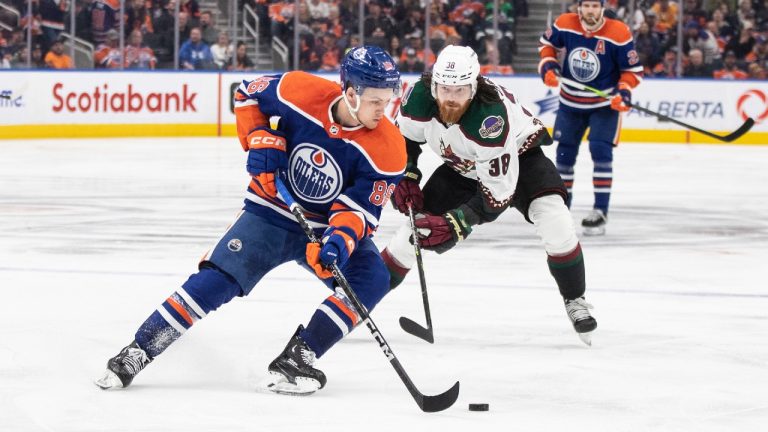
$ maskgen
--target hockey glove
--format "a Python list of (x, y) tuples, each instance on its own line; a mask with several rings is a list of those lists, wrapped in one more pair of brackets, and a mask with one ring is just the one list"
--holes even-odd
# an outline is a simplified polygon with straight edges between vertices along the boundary
[(357, 237), (353, 230), (347, 227), (340, 227), (330, 226), (324, 233), (320, 244), (312, 242), (307, 244), (306, 253), (306, 258), (308, 263), (319, 277), (323, 279), (332, 277), (332, 272), (327, 268), (335, 262), (341, 268), (345, 265), (349, 257), (357, 246)]
[(557, 88), (559, 85), (559, 78), (561, 75), (561, 67), (557, 61), (548, 61), (541, 66), (540, 74), (545, 85), (549, 87)]
[(277, 193), (274, 181), (275, 179), (275, 172), (280, 169), (287, 169), (288, 165), (288, 160), (286, 152), (286, 142), (285, 135), (279, 131), (265, 127), (258, 127), (249, 133), (247, 137), (249, 148), (247, 164), (247, 170), (260, 185), (269, 196), (275, 197)]
[(632, 101), (631, 92), (629, 86), (623, 83), (620, 83), (618, 92), (611, 99), (611, 108), (617, 111), (622, 112), (626, 112), (630, 110)]
[[(420, 243), (423, 248), (429, 250), (433, 250), (440, 254), (444, 253), (453, 247), (460, 241), (465, 239), (472, 231), (471, 227), (465, 219), (462, 211), (457, 209), (438, 216), (427, 216), (416, 219), (415, 224), (420, 233)], [(430, 230), (427, 235), (421, 234), (423, 229)]]
[(419, 185), (422, 175), (420, 171), (416, 166), (409, 164), (406, 168), (406, 172), (394, 191), (392, 201), (395, 208), (405, 215), (409, 215), (408, 204), (410, 203), (414, 213), (420, 212), (423, 208), (424, 197)]

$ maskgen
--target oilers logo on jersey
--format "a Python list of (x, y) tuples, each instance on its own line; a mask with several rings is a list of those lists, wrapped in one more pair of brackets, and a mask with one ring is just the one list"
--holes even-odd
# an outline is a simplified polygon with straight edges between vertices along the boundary
[(598, 76), (600, 71), (600, 60), (595, 52), (587, 48), (579, 47), (571, 51), (567, 60), (569, 69), (571, 74), (577, 81), (584, 82), (590, 82)]
[(341, 171), (336, 161), (319, 146), (309, 143), (301, 143), (291, 152), (290, 163), (290, 179), (295, 188), (295, 193), (308, 202), (323, 204), (332, 201), (339, 194), (343, 181)]

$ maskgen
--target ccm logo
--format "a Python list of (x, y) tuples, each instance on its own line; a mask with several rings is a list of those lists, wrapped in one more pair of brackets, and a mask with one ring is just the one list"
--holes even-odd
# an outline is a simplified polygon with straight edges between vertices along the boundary
[(255, 148), (274, 147), (284, 148), (286, 144), (284, 139), (280, 137), (270, 136), (255, 136), (251, 138), (250, 143), (249, 142), (251, 148)]

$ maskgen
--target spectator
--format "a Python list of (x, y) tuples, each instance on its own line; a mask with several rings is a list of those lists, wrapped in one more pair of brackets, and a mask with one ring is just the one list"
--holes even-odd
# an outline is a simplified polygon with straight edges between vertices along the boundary
[(293, 2), (281, 1), (276, 1), (269, 6), (269, 15), (271, 23), (271, 33), (272, 37), (276, 37), (284, 42), (290, 42), (287, 40), (293, 36), (291, 32), (292, 27), (291, 22), (293, 20), (294, 10)]
[(725, 54), (723, 68), (718, 70), (714, 71), (713, 76), (716, 79), (739, 80), (748, 78), (748, 74), (737, 66), (737, 59), (736, 55), (733, 51), (729, 51)]
[(218, 39), (218, 31), (216, 30), (212, 20), (212, 15), (210, 11), (204, 11), (200, 14), (200, 18), (199, 22), (202, 34), (202, 40), (207, 44), (211, 45), (215, 43)]
[(69, 7), (69, 0), (39, 0), (39, 10), (41, 22), (41, 30), (45, 39), (45, 45), (50, 46), (54, 41), (58, 39), (60, 34), (65, 28), (64, 23), (64, 19)]
[(686, 39), (689, 49), (697, 49), (701, 50), (704, 56), (704, 63), (711, 64), (720, 58), (720, 53), (715, 36), (707, 30), (703, 29), (698, 22), (692, 20), (685, 24), (685, 33)]
[(652, 5), (651, 9), (655, 14), (657, 18), (655, 31), (666, 35), (670, 29), (675, 27), (677, 23), (678, 9), (677, 3), (669, 0), (658, 0)]
[(750, 63), (748, 66), (749, 78), (751, 79), (764, 80), (768, 79), (768, 74), (766, 74), (766, 69), (760, 65), (756, 63)]
[(132, 0), (132, 7), (126, 10), (126, 29), (129, 36), (133, 30), (139, 30), (144, 34), (154, 32), (152, 18), (146, 6), (145, 0)]
[(652, 70), (652, 76), (663, 78), (676, 78), (677, 74), (676, 70), (677, 64), (677, 51), (675, 47), (670, 47), (665, 52), (662, 61), (655, 65)]
[(94, 0), (84, 0), (75, 2), (76, 10), (76, 19), (75, 23), (76, 33), (76, 37), (80, 38), (87, 41), (93, 41), (92, 26), (91, 22), (92, 18), (91, 14)]
[[(467, 17), (473, 14), (477, 14), (482, 19), (485, 13), (485, 8), (482, 3), (474, 0), (462, 0), (449, 14), (449, 20), (455, 25), (461, 25)], [(500, 7), (499, 11), (503, 13)], [(491, 1), (491, 8), (493, 6)]]
[[(329, 9), (328, 27), (328, 31), (333, 32), (338, 39), (344, 38), (348, 35), (348, 31), (343, 22), (340, 16), (339, 9), (337, 5), (332, 5)], [(349, 41), (345, 39), (343, 46), (347, 46)]]
[(651, 32), (648, 23), (643, 22), (640, 26), (637, 34), (635, 37), (635, 48), (638, 54), (641, 63), (644, 67), (646, 73), (654, 67), (658, 61), (658, 54), (660, 50), (660, 43), (658, 38), (655, 34)]
[(400, 32), (401, 39), (405, 39), (413, 37), (419, 38), (423, 37), (423, 30), (425, 26), (423, 11), (417, 7), (412, 7), (408, 12), (406, 20), (398, 25)]
[(255, 65), (252, 60), (248, 57), (247, 52), (247, 47), (244, 42), (240, 41), (237, 45), (236, 52), (236, 56), (234, 60), (234, 66), (232, 66), (232, 59), (230, 59), (229, 66), (228, 70), (243, 71), (250, 71), (254, 69)]
[(328, 72), (339, 71), (341, 58), (341, 50), (337, 45), (337, 39), (335, 33), (329, 32), (322, 36), (322, 43), (320, 55), (321, 63), (319, 70)]
[(394, 23), (390, 17), (383, 14), (380, 0), (374, 0), (369, 3), (369, 15), (365, 18), (364, 25), (364, 36), (367, 45), (379, 46), (385, 50), (389, 48), (389, 39), (394, 35), (395, 29)]
[(701, 50), (695, 48), (690, 50), (689, 55), (689, 63), (685, 68), (683, 75), (684, 77), (695, 78), (713, 78), (713, 71), (709, 64), (704, 63), (704, 56)]
[(500, 75), (513, 75), (514, 72), (512, 66), (508, 64), (503, 64), (499, 63), (499, 57), (498, 52), (494, 46), (492, 38), (486, 38), (483, 44), (484, 46), (484, 60), (480, 68), (480, 75), (484, 76), (493, 74)]
[(413, 48), (406, 48), (403, 52), (404, 57), (401, 57), (400, 62), (398, 67), (401, 73), (421, 73), (425, 71), (425, 65), (422, 60), (419, 59), (416, 54), (416, 50)]
[(229, 39), (228, 34), (225, 30), (219, 33), (217, 42), (211, 46), (211, 51), (214, 63), (216, 64), (219, 69), (225, 69), (228, 64), (230, 64), (235, 50)]
[(755, 43), (753, 24), (749, 23), (745, 23), (737, 38), (732, 38), (725, 47), (726, 51), (731, 50), (735, 52), (737, 58), (744, 59), (752, 50)]
[(393, 59), (397, 59), (401, 57), (404, 48), (401, 43), (401, 39), (395, 34), (390, 41), (390, 46), (388, 52), (393, 58)]
[(190, 27), (198, 27), (201, 15), (198, 0), (181, 0), (180, 7), (180, 13), (182, 12), (186, 13), (189, 19), (190, 23)]
[[(188, 41), (190, 37), (192, 28), (196, 26), (190, 23), (190, 15), (186, 12), (179, 12), (178, 17), (179, 37), (179, 41), (184, 42)], [(172, 23), (171, 28), (171, 34), (173, 34), (174, 27)], [(201, 34), (201, 40), (202, 38), (202, 32)]]
[(96, 68), (115, 69), (120, 69), (122, 61), (122, 57), (119, 45), (119, 34), (117, 30), (111, 29), (106, 33), (106, 42), (99, 45), (94, 53), (94, 62)]
[(330, 8), (328, 2), (325, 0), (308, 0), (307, 3), (308, 12), (312, 20), (328, 20), (330, 13)]
[(214, 69), (215, 65), (213, 59), (210, 48), (206, 43), (202, 41), (201, 31), (199, 27), (195, 27), (190, 30), (190, 38), (181, 47), (179, 51), (179, 60), (181, 68), (187, 70), (199, 70)]
[(768, 67), (768, 38), (763, 35), (758, 35), (755, 39), (755, 43), (751, 52), (746, 55), (745, 60), (750, 63), (755, 63), (759, 64), (763, 68)]
[(74, 65), (71, 57), (64, 53), (64, 47), (62, 39), (57, 39), (52, 45), (50, 51), (45, 56), (45, 64), (47, 68), (54, 69), (73, 69)]
[(91, 18), (92, 40), (96, 46), (107, 43), (107, 32), (112, 29), (117, 30), (119, 25), (120, 0), (94, 0), (91, 7)]
[(137, 29), (131, 32), (129, 39), (129, 44), (125, 49), (125, 67), (129, 69), (156, 69), (157, 60), (152, 49), (143, 45), (143, 35), (141, 31)]
[(712, 21), (715, 25), (717, 29), (716, 36), (720, 36), (724, 39), (726, 43), (733, 37), (737, 34), (734, 28), (725, 18), (722, 10), (718, 8), (712, 12)]
[(300, 36), (299, 47), (299, 70), (312, 71), (319, 69), (321, 63), (321, 59), (318, 55), (315, 44), (315, 38), (309, 34), (303, 34)]

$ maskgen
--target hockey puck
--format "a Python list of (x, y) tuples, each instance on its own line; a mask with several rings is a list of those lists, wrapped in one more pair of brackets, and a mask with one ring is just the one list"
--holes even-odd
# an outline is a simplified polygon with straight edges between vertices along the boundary
[(473, 403), (469, 404), (469, 411), (489, 411), (489, 404), (485, 403)]

